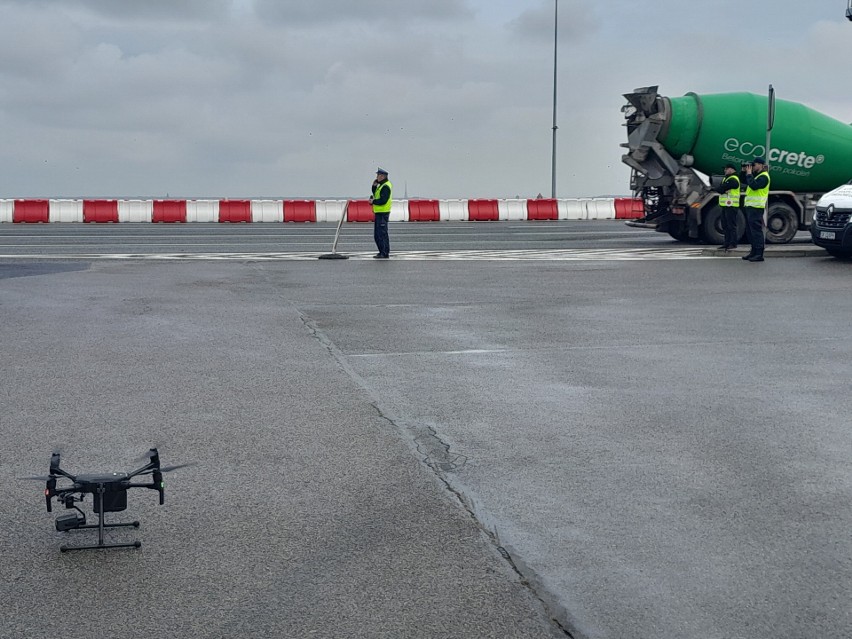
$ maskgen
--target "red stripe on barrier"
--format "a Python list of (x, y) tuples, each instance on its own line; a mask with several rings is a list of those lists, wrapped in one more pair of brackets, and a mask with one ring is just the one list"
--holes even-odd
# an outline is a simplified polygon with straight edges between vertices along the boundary
[(499, 216), (498, 201), (495, 199), (473, 199), (468, 201), (469, 221), (499, 221)]
[(364, 200), (350, 200), (348, 205), (347, 220), (349, 222), (372, 222), (374, 219), (371, 202)]
[(527, 201), (527, 220), (558, 220), (558, 202), (554, 199), (531, 199)]
[(187, 216), (185, 200), (153, 200), (153, 209), (152, 222), (157, 223), (185, 223)]
[(45, 199), (34, 199), (32, 200), (14, 200), (13, 223), (49, 223), (49, 200)]
[(84, 223), (119, 223), (118, 208), (118, 204), (116, 200), (83, 200), (83, 219)]
[(315, 201), (302, 201), (288, 200), (283, 202), (284, 216), (284, 222), (316, 222), (316, 205)]
[(251, 202), (248, 200), (219, 200), (219, 223), (244, 223), (252, 221), (251, 208)]
[(440, 213), (438, 200), (409, 200), (408, 204), (409, 210), (409, 221), (419, 222), (430, 221), (440, 221)]
[(615, 198), (614, 203), (616, 219), (638, 219), (644, 217), (644, 207), (643, 200), (639, 198)]

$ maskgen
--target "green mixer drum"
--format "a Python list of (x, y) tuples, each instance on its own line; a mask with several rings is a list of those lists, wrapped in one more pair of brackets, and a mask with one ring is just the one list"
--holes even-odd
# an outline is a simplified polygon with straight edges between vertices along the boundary
[(720, 174), (728, 161), (738, 165), (757, 156), (764, 156), (769, 164), (773, 190), (812, 192), (828, 191), (852, 179), (852, 126), (836, 120), (798, 103), (776, 99), (775, 118), (768, 157), (765, 149), (768, 103), (768, 97), (749, 93), (732, 93), (704, 95), (689, 93), (685, 97), (669, 98), (670, 114), (669, 126), (661, 134), (661, 142), (673, 156), (693, 155), (695, 168), (705, 174)]

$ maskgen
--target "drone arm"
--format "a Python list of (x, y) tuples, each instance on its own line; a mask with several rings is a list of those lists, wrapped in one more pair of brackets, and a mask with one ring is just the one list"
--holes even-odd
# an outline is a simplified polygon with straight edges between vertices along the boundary
[(76, 477), (60, 468), (57, 466), (51, 468), (51, 474), (55, 475), (59, 475), (64, 477), (72, 481), (72, 482), (76, 482)]
[(128, 473), (127, 479), (130, 479), (141, 474), (147, 473), (155, 469), (156, 465), (152, 462), (149, 463), (132, 472)]
[(155, 490), (157, 490), (159, 494), (159, 501), (160, 505), (164, 505), (164, 483), (161, 471), (155, 469), (152, 473), (152, 482), (150, 483), (139, 484), (129, 483), (129, 482), (125, 484), (127, 488), (145, 488)]

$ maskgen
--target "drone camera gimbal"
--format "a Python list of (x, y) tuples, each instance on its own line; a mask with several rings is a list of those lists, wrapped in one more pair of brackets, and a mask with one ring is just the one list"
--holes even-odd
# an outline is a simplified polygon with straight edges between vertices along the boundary
[[(60, 453), (52, 453), (48, 476), (27, 478), (47, 481), (44, 492), (47, 512), (52, 512), (52, 499), (56, 498), (67, 509), (77, 511), (59, 515), (55, 521), (56, 530), (65, 533), (77, 529), (97, 528), (99, 533), (98, 543), (94, 545), (74, 546), (60, 545), (60, 551), (126, 547), (140, 548), (142, 542), (120, 543), (104, 543), (104, 532), (105, 528), (139, 527), (139, 521), (123, 523), (105, 523), (105, 513), (124, 511), (127, 507), (127, 491), (132, 488), (146, 488), (158, 491), (160, 505), (164, 504), (164, 488), (163, 473), (183, 467), (190, 464), (162, 467), (157, 449), (153, 448), (147, 452), (148, 463), (129, 473), (120, 472), (101, 474), (72, 475), (60, 467)], [(98, 517), (98, 524), (86, 524), (86, 514), (76, 504), (83, 502), (86, 494), (93, 494), (93, 511)], [(132, 479), (148, 475), (152, 481), (143, 483), (134, 483)], [(70, 481), (71, 485), (57, 486), (57, 481), (63, 479)]]

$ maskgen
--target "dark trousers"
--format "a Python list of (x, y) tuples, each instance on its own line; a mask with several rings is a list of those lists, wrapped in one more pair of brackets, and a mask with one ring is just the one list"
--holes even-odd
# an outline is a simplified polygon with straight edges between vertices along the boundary
[(744, 207), (746, 219), (746, 224), (747, 236), (751, 244), (751, 254), (757, 256), (763, 256), (765, 244), (765, 233), (763, 217), (764, 213), (764, 208)]
[(722, 224), (724, 232), (724, 245), (732, 248), (737, 246), (738, 242), (737, 224), (740, 211), (740, 207), (726, 207), (722, 206)]
[(374, 239), (379, 253), (385, 257), (389, 257), (390, 247), (388, 228), (389, 213), (374, 213)]

